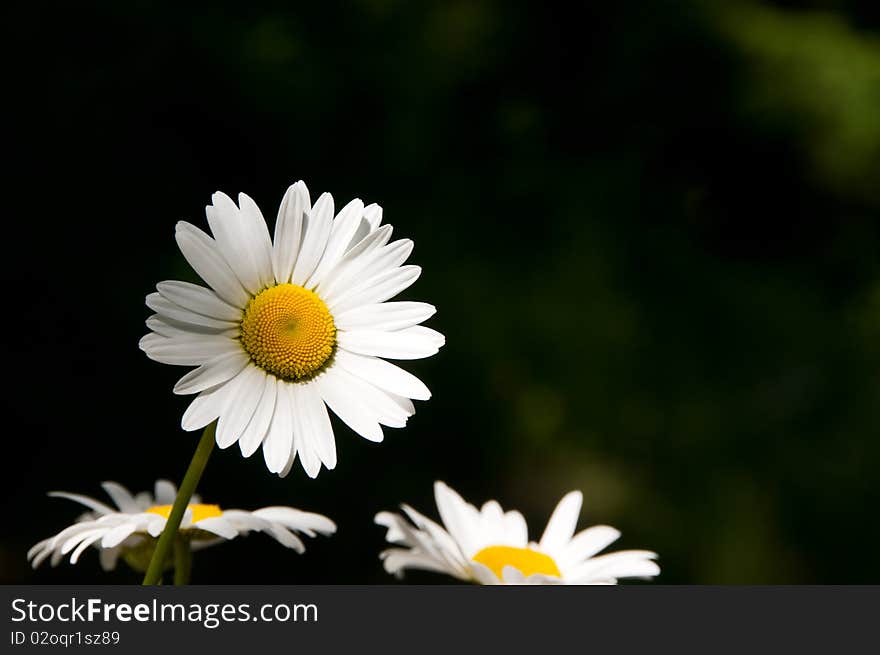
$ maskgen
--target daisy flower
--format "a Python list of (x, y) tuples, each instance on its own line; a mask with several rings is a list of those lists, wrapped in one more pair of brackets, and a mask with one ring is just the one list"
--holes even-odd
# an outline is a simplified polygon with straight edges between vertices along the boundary
[[(54, 567), (68, 554), (73, 565), (90, 545), (100, 549), (100, 562), (105, 571), (114, 569), (120, 556), (135, 570), (142, 571), (146, 569), (158, 538), (164, 528), (177, 492), (175, 485), (165, 479), (155, 482), (155, 493), (143, 492), (133, 496), (124, 486), (114, 482), (103, 482), (102, 487), (114, 503), (115, 508), (88, 496), (63, 492), (51, 492), (50, 496), (70, 499), (90, 509), (73, 524), (57, 534), (34, 545), (26, 556), (35, 569), (48, 557)], [(252, 512), (222, 508), (213, 504), (202, 504), (198, 496), (193, 496), (186, 510), (179, 533), (196, 550), (253, 532), (265, 532), (283, 545), (301, 554), (305, 548), (295, 531), (313, 538), (316, 534), (331, 535), (337, 530), (335, 524), (323, 515), (280, 506), (262, 508)]]
[(356, 433), (373, 442), (383, 441), (382, 426), (402, 428), (414, 411), (412, 400), (428, 400), (430, 392), (418, 378), (386, 360), (414, 360), (435, 354), (445, 341), (443, 335), (420, 324), (436, 312), (432, 305), (420, 302), (387, 302), (416, 281), (421, 268), (404, 264), (414, 247), (409, 239), (391, 240), (392, 226), (382, 224), (382, 207), (353, 199), (335, 214), (333, 196), (324, 192), (313, 205), (306, 185), (301, 180), (288, 189), (280, 205), (272, 239), (260, 209), (250, 197), (239, 193), (238, 206), (225, 193), (215, 193), (205, 211), (212, 236), (184, 221), (176, 225), (176, 240), (181, 252), (208, 287), (177, 281), (161, 282), (145, 302), (155, 313), (146, 322), (151, 332), (140, 340), (140, 347), (151, 359), (168, 364), (198, 367), (184, 375), (173, 388), (176, 394), (198, 394), (182, 417), (182, 427), (191, 432), (218, 420), (215, 443), (223, 449), (237, 443), (246, 458), (261, 447), (268, 470), (285, 477), (297, 456), (309, 477), (316, 477), (322, 465), (332, 470), (338, 458), (327, 406)]
[(616, 584), (619, 578), (648, 578), (659, 574), (655, 553), (643, 550), (629, 550), (594, 556), (621, 536), (617, 530), (608, 526), (594, 526), (574, 534), (582, 504), (582, 493), (573, 491), (564, 496), (555, 509), (539, 542), (528, 541), (526, 521), (518, 511), (505, 512), (495, 500), (488, 501), (479, 509), (463, 500), (461, 496), (439, 480), (434, 487), (436, 503), (443, 523), (443, 527), (404, 504), (402, 508), (409, 521), (399, 514), (383, 512), (376, 515), (376, 523), (387, 528), (387, 541), (396, 546), (380, 553), (387, 572), (401, 576), (404, 569), (420, 569), (444, 573), (459, 579), (484, 584)]

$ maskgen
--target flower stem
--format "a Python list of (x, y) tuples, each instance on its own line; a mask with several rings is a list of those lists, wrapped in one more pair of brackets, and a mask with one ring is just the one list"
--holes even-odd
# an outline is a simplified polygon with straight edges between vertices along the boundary
[(192, 553), (189, 539), (178, 534), (174, 542), (174, 585), (186, 585), (190, 582), (192, 562)]
[(154, 585), (159, 583), (163, 570), (183, 516), (198, 483), (201, 477), (214, 446), (216, 425), (216, 421), (210, 424), (205, 428), (183, 480), (179, 488), (176, 498), (166, 524), (153, 553), (150, 563), (143, 581), (142, 585)]

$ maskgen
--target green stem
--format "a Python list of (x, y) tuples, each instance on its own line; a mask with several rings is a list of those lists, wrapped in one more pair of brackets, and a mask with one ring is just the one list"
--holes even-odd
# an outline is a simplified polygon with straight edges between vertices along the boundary
[(190, 582), (192, 563), (192, 553), (189, 539), (180, 535), (178, 535), (174, 543), (174, 585), (186, 585)]
[(178, 492), (173, 506), (163, 531), (157, 543), (142, 585), (154, 585), (159, 583), (163, 570), (183, 516), (198, 483), (201, 477), (214, 446), (216, 425), (216, 421), (210, 424), (205, 428)]

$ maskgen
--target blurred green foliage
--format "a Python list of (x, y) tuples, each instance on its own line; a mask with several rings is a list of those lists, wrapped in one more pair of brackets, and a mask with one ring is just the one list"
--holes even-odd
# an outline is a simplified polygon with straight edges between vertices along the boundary
[(810, 181), (841, 193), (862, 196), (875, 206), (880, 202), (877, 173), (880, 162), (880, 126), (877, 109), (880, 104), (880, 39), (877, 34), (851, 28), (845, 16), (826, 12), (788, 12), (757, 5), (730, 3), (720, 11), (718, 23), (724, 35), (740, 50), (749, 67), (749, 76), (742, 86), (741, 110), (758, 124), (766, 125), (791, 139), (814, 170)]

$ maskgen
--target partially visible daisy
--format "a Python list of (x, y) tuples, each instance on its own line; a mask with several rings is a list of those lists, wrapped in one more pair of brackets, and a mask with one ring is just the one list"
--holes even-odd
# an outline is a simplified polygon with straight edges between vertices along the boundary
[(599, 525), (575, 533), (582, 502), (582, 493), (573, 491), (564, 496), (555, 509), (539, 542), (529, 542), (524, 517), (517, 511), (504, 512), (495, 500), (488, 501), (479, 509), (463, 500), (461, 496), (439, 480), (434, 487), (436, 503), (443, 523), (442, 527), (405, 504), (402, 509), (410, 521), (399, 514), (383, 512), (376, 515), (376, 523), (388, 528), (386, 539), (396, 546), (380, 553), (387, 572), (400, 576), (406, 568), (441, 572), (459, 579), (484, 584), (616, 584), (620, 578), (648, 578), (660, 574), (655, 552), (642, 550), (630, 550), (595, 556), (619, 537), (620, 533), (612, 527)]
[[(70, 563), (75, 564), (86, 549), (93, 546), (100, 550), (100, 562), (105, 571), (114, 569), (120, 556), (135, 570), (142, 571), (146, 569), (158, 538), (164, 528), (177, 492), (175, 485), (165, 479), (155, 482), (155, 493), (143, 492), (133, 496), (126, 488), (116, 482), (103, 482), (102, 487), (115, 504), (116, 509), (94, 498), (65, 492), (51, 492), (50, 496), (68, 498), (90, 509), (74, 523), (57, 534), (34, 545), (26, 555), (35, 569), (48, 557), (53, 567), (65, 556), (70, 554)], [(300, 553), (306, 549), (295, 531), (313, 538), (316, 534), (331, 535), (336, 531), (335, 523), (325, 516), (288, 507), (267, 507), (250, 512), (232, 509), (221, 509), (218, 505), (202, 504), (198, 496), (193, 496), (181, 523), (179, 533), (196, 550), (252, 532), (265, 532), (283, 545)]]
[(164, 281), (145, 300), (154, 313), (146, 322), (152, 332), (141, 339), (140, 346), (150, 358), (169, 365), (196, 366), (173, 387), (176, 394), (198, 394), (182, 417), (182, 427), (192, 432), (217, 420), (216, 444), (223, 449), (237, 443), (246, 458), (261, 448), (269, 471), (285, 476), (298, 456), (309, 477), (336, 466), (336, 447), (327, 406), (358, 435), (375, 442), (383, 441), (382, 426), (401, 428), (415, 411), (412, 400), (427, 400), (431, 393), (419, 379), (385, 359), (406, 360), (433, 356), (445, 342), (443, 335), (420, 324), (436, 312), (432, 305), (421, 302), (387, 302), (418, 279), (421, 268), (404, 264), (414, 245), (409, 239), (391, 240), (392, 227), (382, 224), (382, 207), (354, 199), (335, 213), (332, 195), (324, 192), (313, 205), (306, 185), (301, 181), (290, 187), (282, 200), (272, 239), (260, 209), (250, 197), (240, 193), (238, 206), (225, 193), (215, 193), (205, 211), (213, 237), (186, 221), (176, 224), (176, 241), (184, 257), (208, 287), (177, 281)]

